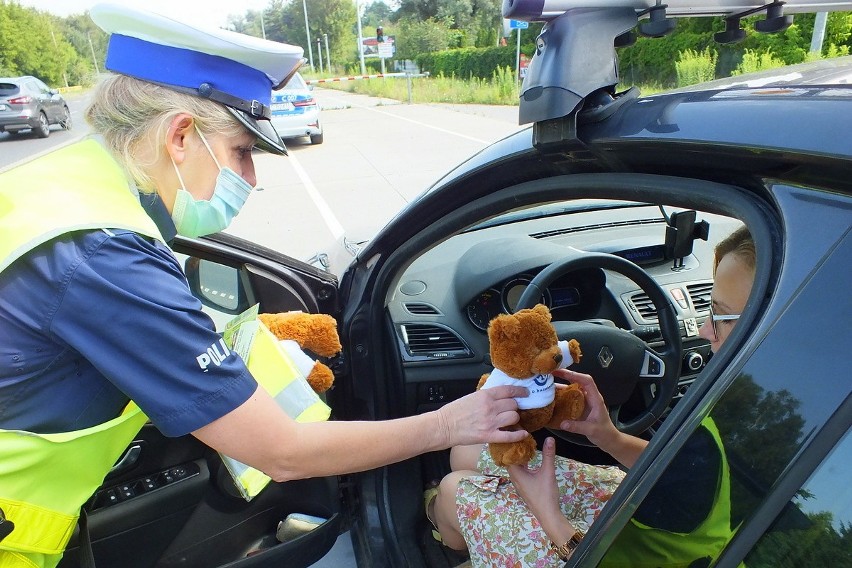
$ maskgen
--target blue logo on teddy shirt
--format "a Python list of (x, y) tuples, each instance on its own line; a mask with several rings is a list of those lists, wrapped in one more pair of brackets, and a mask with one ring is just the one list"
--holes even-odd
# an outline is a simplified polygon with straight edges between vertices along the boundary
[(535, 384), (539, 386), (545, 386), (549, 383), (550, 375), (537, 374), (533, 379)]

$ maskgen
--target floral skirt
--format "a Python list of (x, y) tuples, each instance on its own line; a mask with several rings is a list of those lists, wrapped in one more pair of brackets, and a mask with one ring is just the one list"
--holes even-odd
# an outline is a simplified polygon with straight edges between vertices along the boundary
[[(562, 566), (562, 562), (550, 548), (550, 540), (514, 488), (505, 469), (496, 465), (484, 445), (476, 467), (482, 475), (469, 476), (461, 481), (456, 498), (457, 510), (463, 535), (468, 546), (472, 568), (541, 568)], [(585, 532), (589, 527), (624, 477), (625, 472), (615, 466), (595, 466), (556, 456), (556, 474), (561, 496), (560, 503), (562, 511), (576, 528)], [(540, 465), (541, 455), (538, 451), (532, 462), (534, 466)]]

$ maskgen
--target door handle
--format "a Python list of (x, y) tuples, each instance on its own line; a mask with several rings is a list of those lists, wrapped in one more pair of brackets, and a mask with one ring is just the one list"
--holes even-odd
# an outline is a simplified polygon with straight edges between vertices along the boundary
[(142, 451), (142, 445), (139, 443), (132, 443), (124, 453), (110, 470), (108, 475), (116, 475), (128, 470), (134, 466), (138, 461)]

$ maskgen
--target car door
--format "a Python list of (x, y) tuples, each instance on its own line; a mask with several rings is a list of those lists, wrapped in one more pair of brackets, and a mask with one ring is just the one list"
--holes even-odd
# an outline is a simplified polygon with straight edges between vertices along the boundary
[(51, 99), (51, 95), (47, 86), (37, 79), (33, 79), (28, 82), (28, 88), (31, 93), (38, 101), (38, 108), (45, 113), (49, 123), (55, 122), (54, 114), (55, 116), (54, 106)]
[[(299, 567), (312, 565), (332, 547), (340, 531), (343, 517), (339, 502), (337, 477), (329, 477), (270, 484), (249, 502), (238, 494), (218, 454), (191, 437), (166, 438), (150, 423), (143, 428), (86, 507), (88, 514), (88, 529), (97, 565), (129, 568), (187, 566), (228, 567), (277, 566)], [(203, 239), (177, 238), (173, 250), (186, 269), (188, 281), (219, 329), (234, 315), (257, 303), (261, 312), (299, 311), (334, 314), (337, 310), (337, 278), (301, 262), (228, 235), (221, 234)], [(80, 566), (80, 531), (74, 535), (60, 567)], [(295, 532), (282, 543), (275, 537), (280, 522), (289, 517)]]

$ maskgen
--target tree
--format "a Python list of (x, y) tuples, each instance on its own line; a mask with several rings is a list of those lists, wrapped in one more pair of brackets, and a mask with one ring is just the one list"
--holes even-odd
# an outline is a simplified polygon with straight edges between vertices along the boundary
[(371, 3), (366, 5), (362, 17), (362, 25), (368, 28), (376, 27), (386, 22), (390, 21), (393, 11), (383, 0), (376, 0)]
[(398, 32), (396, 36), (396, 56), (401, 59), (415, 59), (417, 55), (424, 53), (430, 53), (447, 49), (450, 45), (450, 34), (445, 23), (431, 18), (421, 21), (414, 18), (410, 19), (406, 18), (398, 22)]
[(64, 86), (67, 69), (77, 60), (77, 52), (64, 36), (62, 20), (49, 14), (3, 1), (0, 5), (0, 67), (6, 75), (35, 75), (52, 86)]
[(95, 79), (95, 59), (101, 69), (105, 59), (108, 40), (108, 35), (93, 22), (87, 13), (67, 16), (62, 22), (62, 34), (74, 49), (76, 56), (67, 69), (69, 83), (73, 84), (88, 85), (93, 83)]
[[(356, 36), (354, 29), (356, 25), (355, 3), (350, 0), (309, 0), (308, 5), (308, 19), (310, 34), (311, 48), (316, 58), (316, 39), (327, 33), (332, 63), (337, 64), (354, 62), (357, 56)], [(292, 0), (286, 3), (281, 0), (272, 0), (264, 12), (264, 17), (267, 39), (303, 46), (306, 55), (309, 51), (306, 35), (303, 4), (301, 0)], [(323, 57), (325, 54), (325, 43), (322, 42)]]
[(496, 45), (498, 33), (502, 25), (501, 0), (401, 0), (399, 8), (392, 17), (392, 21), (406, 20), (423, 22), (431, 19), (445, 24), (450, 30), (450, 47), (488, 47)]

